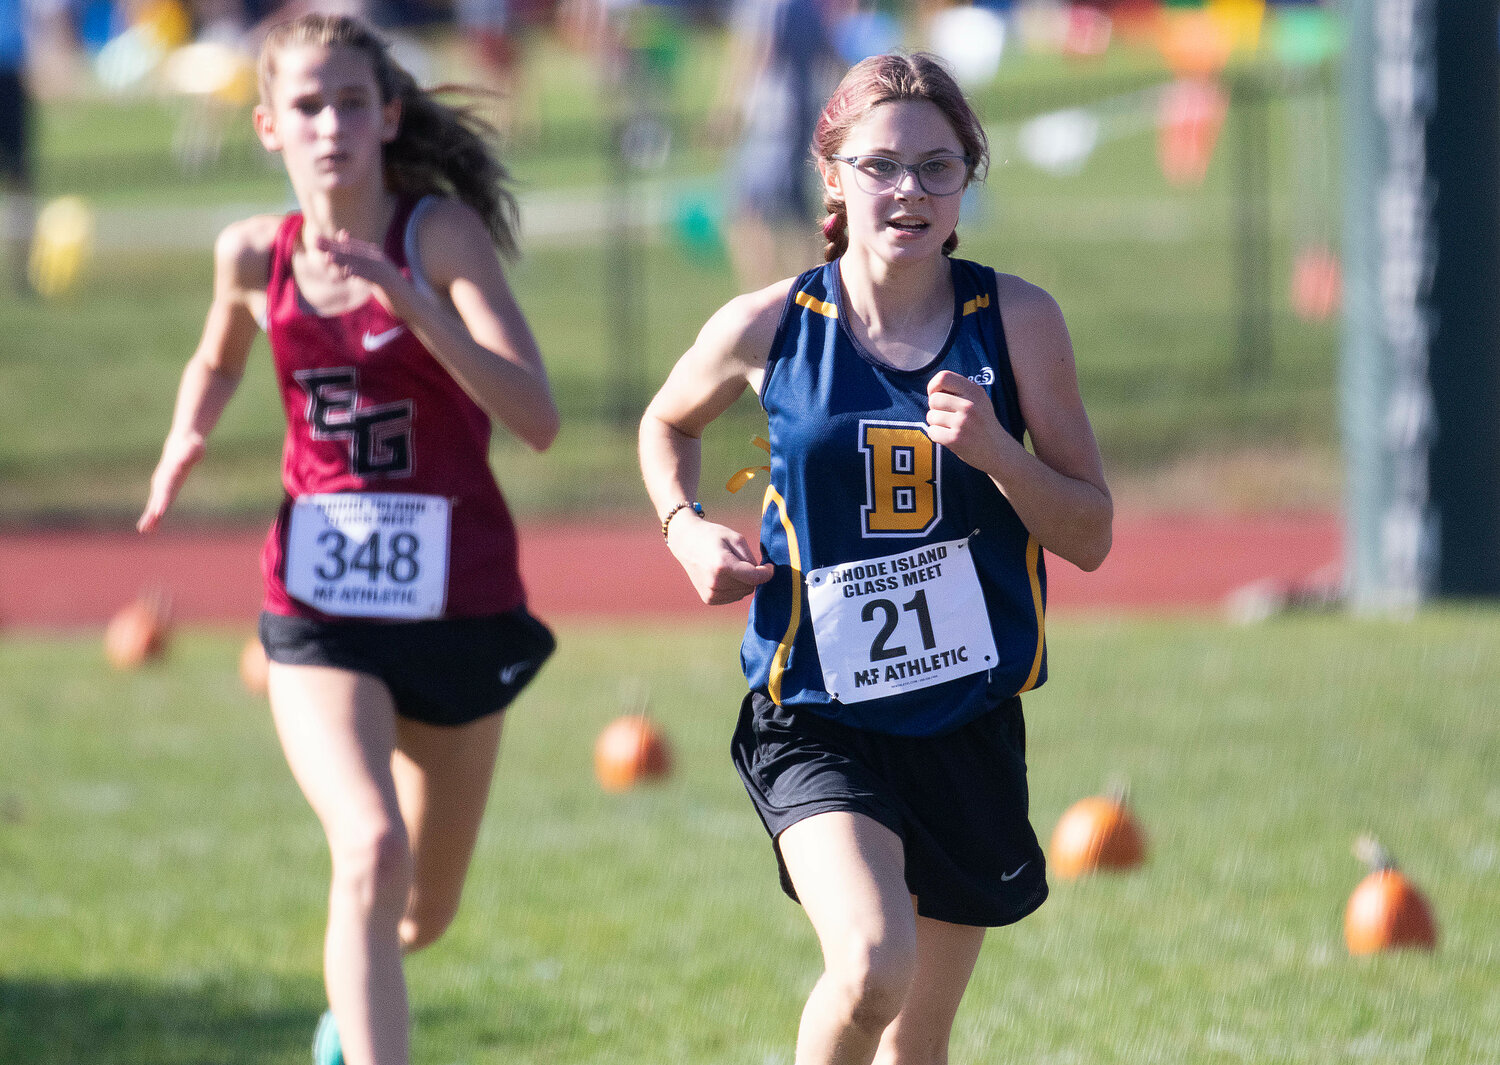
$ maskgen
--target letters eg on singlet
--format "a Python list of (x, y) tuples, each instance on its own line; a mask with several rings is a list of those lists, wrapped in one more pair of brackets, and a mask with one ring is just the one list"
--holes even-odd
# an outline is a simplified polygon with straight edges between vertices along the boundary
[(325, 613), (337, 616), (406, 619), (441, 617), (446, 601), (450, 521), (450, 500), (440, 496), (399, 493), (323, 493), (298, 497), (292, 508), (287, 537), (286, 586), (292, 597)]
[(933, 544), (886, 556), (811, 570), (806, 577), (808, 600), (826, 691), (841, 702), (854, 703), (930, 686), (989, 669), (997, 664), (997, 652), (967, 538)]

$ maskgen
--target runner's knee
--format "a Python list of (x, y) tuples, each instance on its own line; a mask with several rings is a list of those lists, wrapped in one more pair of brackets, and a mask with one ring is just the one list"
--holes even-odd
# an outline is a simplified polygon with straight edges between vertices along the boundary
[(862, 941), (852, 945), (829, 959), (825, 976), (840, 1010), (848, 1022), (867, 1032), (881, 1032), (899, 1013), (908, 995), (916, 969), (915, 943), (899, 939), (888, 939), (881, 941)]
[(951, 1025), (925, 1025), (908, 1023), (907, 1017), (903, 1016), (893, 1033), (887, 1033), (871, 1065), (948, 1065), (949, 1059), (948, 1047), (951, 1035)]
[(406, 831), (398, 824), (380, 822), (333, 847), (333, 892), (353, 902), (361, 910), (373, 913), (394, 911), (398, 914), (404, 910), (412, 879), (413, 863)]

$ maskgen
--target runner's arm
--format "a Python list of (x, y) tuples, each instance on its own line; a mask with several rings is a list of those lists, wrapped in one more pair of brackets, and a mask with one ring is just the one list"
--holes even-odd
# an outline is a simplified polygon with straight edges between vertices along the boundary
[(418, 238), (421, 269), (433, 291), (447, 296), (452, 309), (408, 280), (377, 246), (343, 237), (335, 240), (320, 239), (319, 245), (335, 263), (370, 281), (393, 314), (405, 323), (486, 413), (534, 450), (545, 451), (559, 430), (559, 417), (538, 345), (511, 291), (482, 220), (473, 209), (456, 200), (440, 199), (420, 216)]
[[(736, 298), (715, 313), (703, 327), (692, 347), (683, 355), (644, 414), (639, 431), (639, 456), (644, 481), (659, 520), (680, 503), (697, 500), (701, 469), (701, 435), (710, 423), (725, 412), (749, 385), (758, 389), (789, 281)], [(741, 600), (775, 572), (771, 563), (758, 564), (752, 547), (739, 532), (682, 508), (672, 517), (666, 529), (668, 546), (685, 570), (702, 600), (709, 605)]]
[(978, 385), (950, 372), (939, 373), (929, 384), (929, 430), (935, 441), (990, 476), (1042, 547), (1086, 570), (1098, 569), (1109, 552), (1112, 535), (1113, 503), (1104, 475), (1100, 453), (1080, 395), (1072, 347), (1063, 317), (1054, 300), (1044, 291), (1014, 276), (998, 275), (1001, 308), (1021, 409), (1033, 450), (1029, 451), (999, 425), (988, 397)]
[(138, 532), (152, 532), (174, 500), (192, 468), (203, 458), (207, 439), (239, 385), (258, 326), (254, 309), (256, 300), (263, 301), (270, 248), (277, 220), (266, 215), (231, 224), (216, 240), (214, 292), (199, 344), (185, 367), (178, 390), (172, 422), (150, 484), (147, 503), (137, 523)]

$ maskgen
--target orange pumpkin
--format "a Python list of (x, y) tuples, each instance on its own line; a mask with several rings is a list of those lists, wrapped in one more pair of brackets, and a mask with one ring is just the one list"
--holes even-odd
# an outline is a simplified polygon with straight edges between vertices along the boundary
[(1428, 900), (1398, 869), (1388, 852), (1372, 837), (1363, 836), (1356, 843), (1355, 852), (1372, 870), (1358, 885), (1348, 901), (1345, 916), (1345, 940), (1351, 955), (1366, 955), (1388, 950), (1407, 948), (1434, 950), (1437, 939), (1436, 923)]
[(107, 660), (116, 669), (125, 670), (136, 669), (165, 655), (170, 636), (170, 603), (159, 590), (143, 594), (117, 612), (108, 623), (104, 636), (104, 649)]
[(257, 637), (252, 636), (245, 644), (240, 657), (238, 669), (240, 678), (245, 688), (254, 695), (263, 696), (267, 694), (268, 686), (268, 662), (263, 646)]
[(1143, 862), (1145, 851), (1144, 834), (1126, 805), (1122, 793), (1111, 797), (1093, 796), (1079, 800), (1064, 813), (1054, 830), (1048, 855), (1049, 867), (1061, 877), (1071, 879), (1100, 869), (1125, 870)]
[(614, 792), (623, 791), (643, 781), (663, 778), (670, 772), (672, 759), (669, 746), (664, 736), (644, 714), (634, 714), (615, 719), (599, 734), (594, 751), (594, 764), (597, 777), (604, 790)]

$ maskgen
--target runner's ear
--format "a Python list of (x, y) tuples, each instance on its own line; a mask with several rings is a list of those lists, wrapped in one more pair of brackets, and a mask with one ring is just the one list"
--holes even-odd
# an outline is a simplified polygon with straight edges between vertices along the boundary
[(280, 152), (282, 145), (276, 128), (273, 111), (263, 103), (255, 107), (252, 113), (252, 120), (258, 137), (263, 147), (270, 152)]

